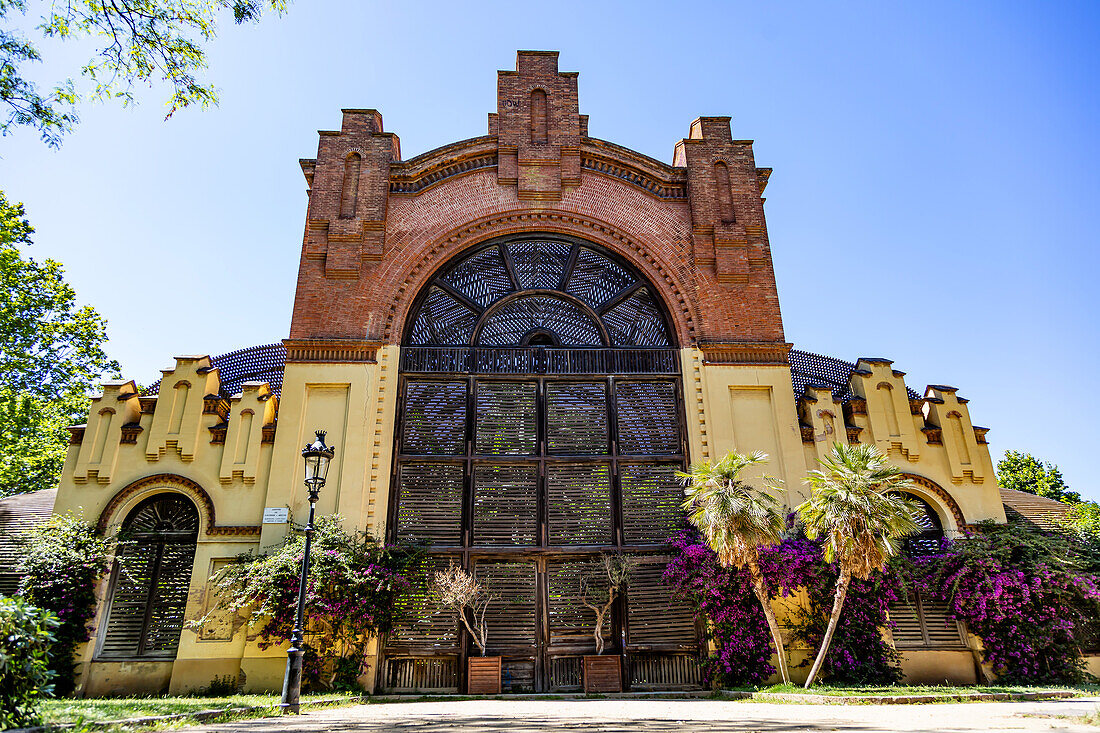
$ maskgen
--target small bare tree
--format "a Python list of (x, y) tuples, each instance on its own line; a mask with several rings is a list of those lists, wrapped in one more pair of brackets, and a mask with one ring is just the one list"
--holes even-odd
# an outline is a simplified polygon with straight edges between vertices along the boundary
[(603, 655), (604, 643), (602, 631), (604, 620), (616, 599), (627, 585), (631, 574), (636, 564), (635, 560), (620, 554), (602, 553), (597, 568), (582, 574), (579, 581), (580, 589), (579, 597), (583, 605), (593, 610), (596, 616), (594, 635), (598, 655)]
[(487, 625), (485, 619), (487, 608), (495, 597), (467, 571), (460, 567), (452, 564), (445, 570), (437, 571), (432, 574), (429, 590), (433, 596), (441, 605), (455, 611), (479, 648), (481, 656), (485, 656), (487, 640)]

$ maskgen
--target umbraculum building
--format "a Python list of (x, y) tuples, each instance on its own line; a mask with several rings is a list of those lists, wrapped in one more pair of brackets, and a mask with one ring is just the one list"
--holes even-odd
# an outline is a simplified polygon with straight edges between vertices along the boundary
[[(374, 109), (344, 109), (340, 130), (320, 132), (316, 159), (300, 160), (309, 194), (289, 339), (216, 357), (180, 355), (146, 395), (131, 381), (108, 382), (91, 406), (86, 425), (75, 428), (54, 511), (78, 510), (104, 528), (126, 526), (132, 538), (102, 590), (94, 637), (82, 654), (80, 686), (85, 693), (187, 691), (228, 675), (250, 690), (279, 689), (286, 656), (280, 649), (261, 650), (231, 618), (189, 629), (209, 607), (208, 577), (237, 554), (274, 546), (307, 511), (299, 451), (320, 426), (338, 450), (317, 510), (391, 541), (429, 541), (434, 563), (460, 562), (493, 587), (504, 600), (490, 609), (489, 653), (502, 656), (505, 690), (566, 691), (579, 688), (580, 657), (593, 652), (590, 623), (575, 607), (575, 573), (601, 551), (616, 549), (639, 557), (638, 569), (609, 626), (609, 649), (623, 658), (624, 682), (631, 690), (697, 687), (701, 629), (661, 582), (668, 536), (682, 525), (677, 469), (733, 450), (768, 452), (768, 472), (785, 481), (788, 507), (804, 499), (803, 477), (834, 442), (876, 444), (912, 478), (929, 533), (956, 533), (972, 522), (1006, 519), (984, 435), (955, 388), (932, 385), (916, 393), (888, 359), (841, 360), (794, 350), (784, 337), (763, 204), (771, 169), (757, 166), (751, 141), (733, 138), (727, 117), (697, 118), (667, 164), (588, 134), (588, 118), (578, 110), (577, 73), (559, 71), (557, 53), (521, 51), (514, 71), (498, 71), (497, 110), (489, 115), (487, 134), (402, 160), (399, 140)], [(363, 683), (372, 690), (463, 691), (469, 641), (421, 601), (422, 611), (370, 646)], [(932, 605), (898, 610), (893, 637), (910, 680), (975, 680), (973, 640)]]

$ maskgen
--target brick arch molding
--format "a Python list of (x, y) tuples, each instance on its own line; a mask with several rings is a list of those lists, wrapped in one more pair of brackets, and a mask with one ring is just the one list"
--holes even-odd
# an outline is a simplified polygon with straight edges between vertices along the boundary
[(197, 483), (185, 477), (173, 474), (155, 474), (133, 482), (116, 493), (104, 508), (97, 522), (98, 531), (104, 532), (122, 505), (135, 495), (148, 491), (161, 488), (170, 493), (182, 493), (195, 502), (199, 510), (205, 516), (206, 536), (260, 535), (260, 526), (217, 526), (214, 503), (208, 492)]
[(502, 214), (476, 221), (445, 234), (423, 250), (406, 270), (401, 286), (397, 290), (388, 310), (384, 327), (385, 343), (398, 343), (413, 301), (420, 290), (442, 266), (463, 252), (493, 238), (510, 234), (541, 231), (572, 236), (600, 245), (623, 257), (651, 283), (670, 314), (680, 348), (695, 344), (699, 316), (697, 307), (670, 267), (654, 256), (650, 249), (611, 225), (586, 215), (563, 212), (532, 212), (526, 210)]
[(923, 489), (936, 496), (951, 513), (955, 521), (957, 528), (961, 531), (968, 528), (961, 509), (953, 497), (935, 482), (922, 476), (905, 472), (903, 475), (914, 483), (918, 485)]

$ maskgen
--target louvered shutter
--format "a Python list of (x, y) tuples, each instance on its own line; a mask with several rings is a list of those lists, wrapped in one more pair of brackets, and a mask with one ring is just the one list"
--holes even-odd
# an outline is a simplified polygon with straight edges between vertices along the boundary
[(918, 647), (925, 646), (925, 639), (918, 609), (915, 604), (917, 600), (913, 599), (913, 604), (901, 601), (889, 605), (889, 618), (893, 628), (894, 645), (898, 648)]
[(683, 500), (683, 491), (680, 481), (676, 476), (679, 465), (658, 465), (638, 464), (634, 465), (620, 465), (620, 482), (622, 494), (622, 509), (624, 541), (629, 544), (662, 543), (684, 526), (684, 515), (680, 506)]
[(463, 483), (464, 472), (462, 465), (435, 463), (406, 463), (400, 467), (398, 479), (399, 504), (398, 508), (397, 531), (399, 539), (410, 542), (426, 541), (437, 545), (452, 546), (461, 544), (461, 526)]
[(484, 546), (516, 546), (537, 544), (537, 471), (536, 467), (510, 466), (476, 466), (474, 472), (474, 544)]
[(608, 453), (608, 428), (606, 386), (602, 383), (576, 382), (551, 382), (546, 385), (547, 435), (547, 449), (551, 454), (604, 455)]
[(891, 604), (889, 608), (889, 617), (893, 627), (894, 645), (898, 648), (950, 648), (966, 646), (966, 637), (964, 628), (961, 622), (950, 618), (947, 605), (917, 596), (911, 603), (902, 601)]
[(101, 655), (105, 657), (129, 657), (138, 655), (145, 626), (146, 611), (159, 548), (152, 544), (138, 544), (125, 547), (118, 561), (111, 603)]
[(549, 527), (549, 544), (554, 545), (606, 545), (612, 543), (611, 478), (609, 466), (592, 464), (552, 465), (547, 466), (546, 485)]
[(665, 382), (628, 382), (618, 381), (615, 386), (618, 423), (618, 441), (620, 453), (634, 455), (679, 455), (682, 449), (675, 384)]
[(485, 615), (488, 631), (488, 646), (490, 650), (513, 649), (527, 649), (535, 647), (536, 615), (536, 566), (529, 562), (506, 562), (478, 561), (475, 572), (476, 577), (494, 598)]
[(690, 605), (673, 597), (671, 590), (663, 581), (663, 573), (668, 563), (662, 560), (641, 562), (631, 574), (627, 591), (628, 623), (628, 643), (633, 647), (671, 647), (694, 648), (697, 641), (694, 618)]
[(146, 656), (175, 657), (182, 630), (196, 547), (193, 543), (182, 544), (166, 544), (162, 546), (159, 567), (149, 602), (149, 620), (142, 652)]
[(531, 382), (482, 382), (477, 384), (476, 392), (477, 418), (476, 441), (476, 453), (483, 455), (533, 455), (537, 449), (536, 397), (537, 385)]
[[(549, 638), (551, 647), (568, 647), (590, 653), (595, 651), (594, 631), (595, 627), (595, 613), (580, 601), (580, 578), (597, 568), (597, 563), (588, 561), (558, 561), (549, 563), (547, 569)], [(604, 636), (606, 644), (611, 632), (610, 613), (605, 619)]]
[(928, 645), (934, 647), (950, 647), (965, 646), (966, 640), (961, 623), (949, 617), (947, 604), (933, 602), (921, 598), (921, 606), (922, 618), (928, 638)]
[(439, 605), (432, 597), (429, 590), (432, 572), (447, 569), (450, 560), (439, 555), (422, 557), (411, 572), (411, 590), (401, 595), (397, 603), (397, 620), (388, 638), (387, 645), (406, 647), (414, 651), (424, 652), (453, 650), (457, 648), (459, 619), (453, 611)]
[(438, 455), (459, 456), (465, 454), (466, 410), (466, 382), (429, 382), (411, 381), (406, 384), (401, 452), (408, 455)]

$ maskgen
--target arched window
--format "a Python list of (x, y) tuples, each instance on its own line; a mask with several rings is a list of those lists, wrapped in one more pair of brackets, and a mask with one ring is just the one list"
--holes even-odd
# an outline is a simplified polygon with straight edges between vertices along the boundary
[(361, 164), (361, 158), (359, 154), (353, 153), (346, 158), (341, 197), (340, 210), (340, 218), (354, 218), (356, 210)]
[(530, 127), (532, 143), (546, 143), (548, 139), (548, 108), (546, 92), (540, 89), (536, 89), (531, 93), (530, 106)]
[(927, 501), (912, 494), (903, 495), (922, 510), (916, 519), (922, 530), (906, 537), (906, 550), (911, 555), (922, 555), (934, 553), (939, 550), (944, 534), (942, 523), (937, 512)]
[(190, 500), (178, 494), (164, 493), (144, 500), (125, 518), (120, 535), (120, 548), (112, 577), (109, 609), (100, 655), (105, 658), (174, 658), (179, 643), (194, 561), (199, 520), (198, 512)]

